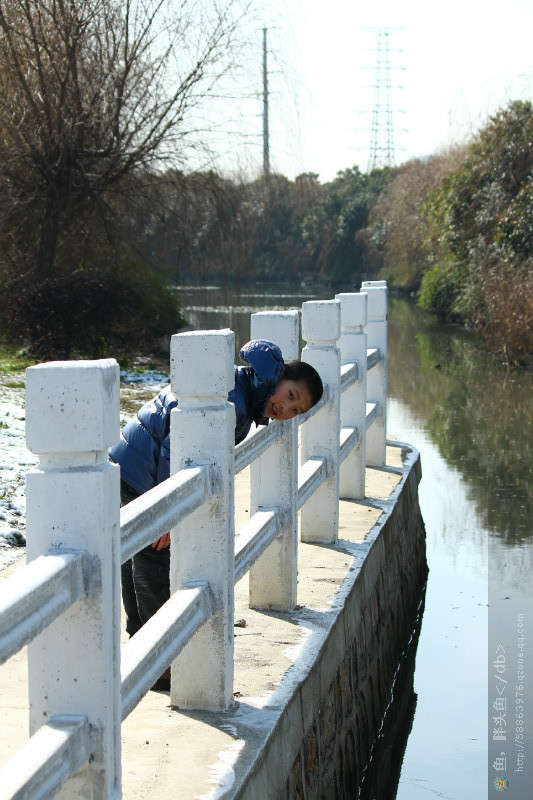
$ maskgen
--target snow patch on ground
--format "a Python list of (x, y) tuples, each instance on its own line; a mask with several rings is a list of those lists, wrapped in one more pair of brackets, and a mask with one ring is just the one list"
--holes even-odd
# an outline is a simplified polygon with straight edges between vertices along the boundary
[(120, 379), (121, 383), (129, 384), (134, 383), (146, 385), (156, 386), (159, 384), (162, 386), (167, 385), (169, 381), (167, 375), (163, 373), (154, 371), (147, 371), (129, 370), (125, 369), (120, 371)]
[(216, 788), (205, 794), (197, 796), (195, 800), (217, 800), (223, 797), (233, 784), (235, 780), (235, 773), (233, 767), (239, 755), (245, 744), (245, 740), (236, 740), (230, 744), (228, 748), (218, 754), (218, 761), (209, 767), (210, 782), (216, 784)]
[(26, 472), (38, 462), (38, 458), (28, 451), (25, 444), (25, 420), (24, 399), (21, 391), (20, 399), (11, 397), (0, 401), (0, 568), (11, 562), (17, 554), (12, 549), (25, 545), (26, 489)]

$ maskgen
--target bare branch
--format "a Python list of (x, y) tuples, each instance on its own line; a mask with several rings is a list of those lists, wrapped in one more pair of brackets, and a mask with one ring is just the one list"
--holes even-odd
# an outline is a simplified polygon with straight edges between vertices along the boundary
[[(40, 273), (52, 272), (57, 241), (72, 215), (84, 213), (128, 176), (140, 169), (170, 160), (177, 164), (184, 160), (184, 149), (195, 126), (186, 123), (191, 112), (231, 67), (233, 46), (242, 14), (237, 0), (226, 0), (222, 7), (217, 0), (16, 0), (0, 1), (0, 179), (18, 205), (24, 205), (37, 215), (40, 240), (35, 243)], [(11, 217), (10, 203), (0, 204), (0, 231)]]

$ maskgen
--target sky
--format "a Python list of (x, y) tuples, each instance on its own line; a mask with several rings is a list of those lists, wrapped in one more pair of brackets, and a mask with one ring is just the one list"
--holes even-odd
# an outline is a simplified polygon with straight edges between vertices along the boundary
[(378, 0), (371, 4), (336, 0), (259, 0), (247, 31), (251, 43), (243, 70), (233, 87), (235, 99), (227, 101), (222, 116), (230, 117), (212, 139), (213, 165), (229, 175), (255, 177), (262, 168), (262, 26), (268, 27), (268, 46), (270, 105), (270, 145), (272, 170), (292, 178), (303, 172), (317, 172), (321, 181), (331, 180), (339, 170), (358, 165), (365, 172), (369, 159), (370, 130), (375, 68), (376, 27), (390, 27), (392, 83), (404, 88), (393, 88), (394, 124), (397, 164), (415, 157), (423, 157), (465, 139), (480, 128), (489, 115), (513, 98), (529, 99), (533, 77), (533, 51), (530, 40), (533, 27), (533, 3), (529, 0), (509, 0), (505, 3), (475, 0), (453, 0), (437, 4), (419, 0), (406, 0), (402, 3)]

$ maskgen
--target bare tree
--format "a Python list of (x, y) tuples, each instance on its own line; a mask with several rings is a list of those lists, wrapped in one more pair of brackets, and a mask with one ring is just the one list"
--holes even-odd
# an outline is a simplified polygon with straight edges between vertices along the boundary
[(11, 253), (28, 248), (28, 235), (32, 241), (30, 260), (42, 280), (53, 274), (58, 242), (64, 231), (129, 176), (139, 170), (182, 160), (191, 132), (191, 112), (211, 91), (221, 76), (231, 68), (239, 21), (244, 13), (237, 0), (169, 0), (0, 0), (0, 181), (3, 196), (0, 200), (0, 236), (10, 237)]

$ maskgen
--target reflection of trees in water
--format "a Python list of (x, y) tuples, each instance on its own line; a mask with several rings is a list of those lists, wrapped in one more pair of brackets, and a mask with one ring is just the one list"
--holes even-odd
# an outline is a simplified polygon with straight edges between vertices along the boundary
[(481, 349), (468, 333), (433, 321), (405, 300), (393, 299), (390, 305), (389, 322), (389, 392), (408, 406), (415, 417), (423, 423), (448, 463), (457, 469), (469, 486), (480, 516), (488, 529), (504, 537), (511, 544), (531, 535), (531, 512), (533, 493), (530, 477), (533, 465), (533, 375), (527, 372), (509, 372), (492, 357)]
[[(296, 290), (290, 292), (286, 285), (275, 286), (271, 284), (263, 285), (248, 285), (244, 283), (242, 287), (222, 283), (219, 287), (187, 288), (179, 290), (180, 301), (184, 315), (194, 329), (220, 329), (229, 326), (235, 333), (236, 360), (240, 348), (250, 337), (250, 317), (253, 312), (263, 310), (282, 310), (293, 307), (300, 308), (303, 301), (317, 298), (312, 292), (301, 293)], [(328, 297), (327, 289), (323, 296)], [(301, 346), (306, 343), (300, 341)]]
[(413, 622), (411, 634), (400, 657), (390, 692), (389, 701), (384, 714), (376, 741), (372, 744), (369, 762), (361, 777), (356, 800), (375, 800), (382, 797), (391, 800), (396, 798), (406, 746), (411, 730), (417, 703), (417, 695), (414, 690), (414, 676), (416, 656), (425, 603), (426, 584), (421, 588), (419, 604)]

